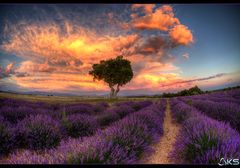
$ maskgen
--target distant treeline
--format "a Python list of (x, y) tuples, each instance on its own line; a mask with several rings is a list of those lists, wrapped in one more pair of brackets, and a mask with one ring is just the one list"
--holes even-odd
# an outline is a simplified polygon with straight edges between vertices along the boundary
[(164, 93), (161, 95), (144, 96), (126, 96), (128, 97), (135, 98), (139, 97), (144, 98), (168, 98), (182, 96), (188, 96), (201, 94), (208, 93), (216, 92), (221, 91), (225, 91), (235, 89), (240, 89), (240, 86), (230, 87), (229, 87), (222, 89), (215, 90), (209, 91), (203, 91), (197, 86), (195, 86), (189, 89), (185, 89), (176, 93)]
[(203, 91), (197, 86), (196, 86), (194, 87), (193, 87), (189, 89), (185, 89), (176, 93), (164, 93), (163, 92), (162, 97), (166, 98), (170, 97), (183, 96), (188, 96), (193, 95), (202, 94), (205, 92)]
[(161, 96), (161, 97), (166, 98), (181, 96), (188, 96), (202, 94), (206, 93), (210, 93), (220, 91), (225, 91), (235, 89), (239, 89), (240, 87), (240, 86), (233, 87), (229, 87), (222, 89), (215, 90), (211, 91), (202, 91), (198, 86), (194, 86), (196, 87), (193, 87), (189, 89), (185, 89), (176, 93), (163, 93)]

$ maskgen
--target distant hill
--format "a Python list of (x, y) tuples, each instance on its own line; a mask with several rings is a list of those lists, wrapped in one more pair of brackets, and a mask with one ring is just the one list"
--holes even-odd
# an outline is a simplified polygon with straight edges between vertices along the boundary
[[(144, 91), (142, 91), (138, 94), (133, 94), (135, 93), (128, 92), (128, 94), (125, 94), (126, 91), (123, 90), (119, 97), (134, 98), (167, 98), (181, 96), (187, 96), (214, 92), (230, 90), (235, 89), (240, 89), (240, 86), (230, 87), (208, 91), (204, 91), (199, 88), (198, 86), (194, 86), (194, 87), (187, 89), (182, 90), (176, 93), (171, 93), (171, 92), (159, 94), (154, 94), (154, 92), (146, 94), (144, 94)], [(49, 97), (54, 96), (74, 97), (91, 98), (106, 98), (108, 97), (108, 93), (99, 93), (97, 94), (93, 92), (86, 93), (82, 94), (76, 93), (71, 93), (51, 92), (33, 91), (25, 92), (7, 91), (1, 91), (0, 89), (0, 93), (12, 93), (18, 95), (26, 94), (24, 95), (47, 96)]]
[(170, 97), (168, 98), (172, 97), (185, 96), (197, 95), (200, 94), (209, 93), (223, 91), (229, 90), (238, 89), (240, 88), (240, 86), (230, 87), (225, 88), (221, 89), (214, 90), (210, 91), (203, 91), (197, 86), (193, 87), (192, 88), (183, 90), (176, 93), (164, 93), (161, 95), (158, 96), (160, 97), (167, 98)]

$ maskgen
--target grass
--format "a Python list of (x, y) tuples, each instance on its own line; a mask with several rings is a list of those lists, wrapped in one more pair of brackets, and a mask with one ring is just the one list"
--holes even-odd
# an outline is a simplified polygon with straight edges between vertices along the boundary
[(50, 96), (36, 95), (20, 94), (10, 93), (0, 92), (0, 98), (9, 98), (25, 100), (35, 102), (41, 102), (54, 103), (52, 104), (59, 103), (65, 103), (63, 104), (76, 103), (82, 102), (85, 103), (92, 103), (103, 102), (112, 103), (124, 101), (134, 101), (151, 100), (159, 100), (159, 98), (145, 98), (138, 97), (140, 98), (134, 98), (120, 97), (116, 99), (112, 99), (101, 97), (91, 97), (73, 96)]

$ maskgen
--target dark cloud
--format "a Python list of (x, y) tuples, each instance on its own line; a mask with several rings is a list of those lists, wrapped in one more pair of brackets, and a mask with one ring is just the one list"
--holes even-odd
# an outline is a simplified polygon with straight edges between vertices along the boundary
[(206, 81), (211, 79), (218, 78), (229, 74), (227, 73), (221, 73), (207, 77), (199, 78), (190, 80), (186, 80), (180, 81), (173, 83), (165, 85), (164, 84), (160, 86), (162, 86), (162, 87), (175, 85), (187, 83), (197, 82), (202, 81)]
[(17, 77), (22, 77), (29, 76), (29, 74), (25, 72), (17, 72), (15, 66), (15, 64), (13, 63), (11, 63), (7, 65), (6, 68), (2, 68), (0, 65), (0, 79), (6, 78), (12, 76), (10, 75), (15, 75)]
[(31, 75), (25, 72), (16, 72), (15, 75), (17, 77), (26, 77)]
[(158, 36), (154, 36), (150, 37), (144, 40), (144, 43), (141, 45), (136, 47), (135, 52), (136, 54), (149, 55), (156, 54), (160, 51), (165, 49), (168, 46), (167, 43), (166, 39), (162, 38), (164, 37)]

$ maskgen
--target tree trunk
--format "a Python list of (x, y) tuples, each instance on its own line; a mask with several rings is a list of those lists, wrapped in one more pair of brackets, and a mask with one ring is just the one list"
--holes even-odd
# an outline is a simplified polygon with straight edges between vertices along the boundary
[(110, 99), (114, 97), (115, 93), (114, 95), (115, 90), (113, 86), (110, 85), (109, 87), (111, 88), (110, 97)]
[(118, 84), (114, 94), (114, 97), (117, 97), (117, 95), (120, 90), (119, 86), (120, 87)]

